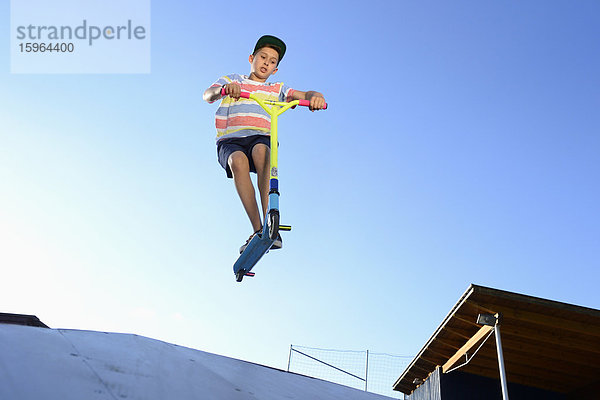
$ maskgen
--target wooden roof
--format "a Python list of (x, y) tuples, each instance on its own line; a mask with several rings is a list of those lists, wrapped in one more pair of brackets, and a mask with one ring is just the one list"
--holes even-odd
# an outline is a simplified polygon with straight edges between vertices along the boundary
[[(461, 365), (466, 360), (465, 353), (470, 357), (485, 339), (488, 328), (475, 323), (479, 313), (502, 314), (500, 329), (507, 381), (563, 393), (570, 393), (600, 380), (600, 310), (593, 309), (504, 291), (475, 285), (471, 285), (394, 385), (394, 389), (409, 394), (439, 366), (446, 372)], [(459, 369), (462, 371), (499, 380), (498, 362), (494, 337), (490, 337), (470, 361)]]

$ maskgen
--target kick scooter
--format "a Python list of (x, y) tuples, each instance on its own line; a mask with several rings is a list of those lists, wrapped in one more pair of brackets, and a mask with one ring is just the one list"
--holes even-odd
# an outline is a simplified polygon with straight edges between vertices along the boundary
[[(268, 211), (263, 224), (263, 229), (261, 233), (254, 236), (250, 242), (234, 264), (233, 268), (237, 282), (241, 282), (245, 276), (252, 277), (256, 274), (250, 271), (256, 264), (269, 250), (274, 242), (277, 238), (279, 231), (290, 231), (292, 226), (280, 225), (278, 178), (278, 147), (277, 128), (278, 116), (289, 109), (298, 105), (308, 107), (311, 101), (305, 100), (296, 100), (289, 102), (282, 102), (262, 99), (249, 92), (241, 92), (240, 97), (256, 101), (271, 117), (270, 142), (270, 173), (268, 207)], [(224, 87), (221, 91), (222, 96), (226, 95)]]

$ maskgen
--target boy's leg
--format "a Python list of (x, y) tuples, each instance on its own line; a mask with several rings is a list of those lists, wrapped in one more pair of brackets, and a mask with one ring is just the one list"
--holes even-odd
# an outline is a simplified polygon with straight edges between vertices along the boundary
[[(253, 147), (252, 154), (253, 161), (257, 172), (257, 182), (260, 193), (263, 210), (263, 216), (266, 216), (268, 209), (269, 192), (270, 182), (270, 148), (263, 144), (258, 144)], [(278, 237), (273, 244), (272, 249), (278, 249), (282, 248), (281, 236), (278, 233)]]
[(261, 199), (263, 214), (263, 218), (266, 216), (268, 204), (268, 198), (270, 171), (269, 172), (270, 164), (270, 151), (269, 147), (260, 143), (254, 146), (252, 150), (252, 156), (257, 175), (257, 184)]
[(242, 151), (235, 151), (228, 157), (228, 163), (232, 173), (236, 189), (252, 225), (254, 232), (260, 229), (262, 225), (259, 211), (255, 195), (255, 191), (250, 178), (250, 170), (248, 158), (246, 156)]

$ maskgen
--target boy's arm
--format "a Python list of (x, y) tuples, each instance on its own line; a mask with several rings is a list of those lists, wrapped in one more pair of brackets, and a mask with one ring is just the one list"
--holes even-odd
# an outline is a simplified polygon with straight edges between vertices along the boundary
[(305, 92), (296, 90), (294, 90), (292, 94), (292, 100), (309, 100), (310, 104), (309, 109), (312, 111), (318, 110), (324, 108), (326, 103), (323, 94), (319, 92), (313, 91), (309, 91)]
[(222, 87), (220, 86), (216, 86), (218, 87), (210, 87), (206, 89), (203, 95), (203, 100), (207, 101), (207, 102), (211, 103), (217, 100), (222, 97), (220, 92)]

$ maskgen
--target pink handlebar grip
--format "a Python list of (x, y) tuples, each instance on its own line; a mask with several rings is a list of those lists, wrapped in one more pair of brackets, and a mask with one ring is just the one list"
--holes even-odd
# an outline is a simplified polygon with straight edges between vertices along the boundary
[[(241, 97), (248, 99), (250, 98), (250, 94), (251, 93), (242, 91), (240, 94), (240, 98)], [(226, 91), (224, 87), (222, 87), (221, 90), (221, 96), (227, 96)]]
[[(299, 105), (302, 106), (306, 106), (306, 107), (310, 106), (310, 101), (308, 100), (299, 100)], [(327, 109), (327, 105), (326, 103), (323, 109)]]

